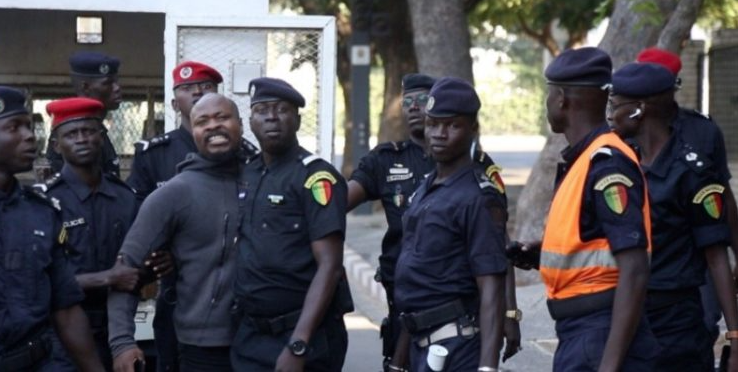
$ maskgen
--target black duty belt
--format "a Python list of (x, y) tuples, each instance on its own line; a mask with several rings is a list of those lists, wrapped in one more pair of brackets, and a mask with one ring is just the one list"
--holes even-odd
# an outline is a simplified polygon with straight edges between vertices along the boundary
[(19, 346), (9, 350), (0, 356), (0, 371), (5, 372), (31, 370), (36, 364), (45, 359), (50, 355), (51, 347), (51, 342), (46, 332), (48, 327), (44, 326), (31, 337), (23, 342), (19, 343)]
[(289, 330), (294, 329), (299, 319), (302, 310), (297, 310), (292, 312), (272, 318), (265, 318), (245, 316), (245, 319), (255, 326), (260, 333), (273, 335), (277, 335)]
[(437, 326), (445, 324), (465, 316), (467, 312), (463, 303), (460, 299), (458, 299), (427, 310), (410, 313), (404, 313), (400, 314), (400, 319), (411, 334), (413, 334), (427, 330)]
[(590, 314), (594, 312), (612, 307), (614, 300), (615, 290), (611, 289), (591, 294), (587, 294), (565, 299), (555, 300), (547, 299), (547, 304), (550, 315), (554, 320), (558, 320), (571, 317), (578, 317)]
[(695, 287), (691, 288), (672, 290), (650, 290), (647, 292), (646, 305), (646, 310), (653, 310), (663, 308), (683, 301), (689, 298), (700, 298), (699, 289)]

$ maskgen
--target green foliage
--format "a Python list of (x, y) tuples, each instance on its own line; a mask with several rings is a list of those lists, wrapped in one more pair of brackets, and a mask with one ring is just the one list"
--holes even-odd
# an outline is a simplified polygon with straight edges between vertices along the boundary
[(711, 30), (722, 28), (738, 28), (738, 0), (704, 0), (697, 23), (700, 26), (706, 29)]

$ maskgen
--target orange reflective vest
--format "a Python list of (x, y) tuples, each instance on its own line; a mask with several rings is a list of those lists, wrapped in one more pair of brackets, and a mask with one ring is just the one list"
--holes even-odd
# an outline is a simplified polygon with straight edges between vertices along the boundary
[[(606, 147), (618, 149), (638, 165), (638, 160), (633, 150), (614, 133), (608, 133), (599, 136), (581, 153), (568, 172), (556, 191), (550, 210), (541, 249), (540, 272), (547, 289), (548, 299), (564, 299), (586, 294), (596, 293), (616, 287), (618, 281), (619, 271), (606, 238), (600, 238), (583, 242), (580, 233), (580, 217), (585, 187), (592, 159), (601, 148)], [(648, 248), (649, 256), (651, 251), (650, 214), (647, 190), (644, 183), (644, 204), (642, 210), (646, 233), (649, 244)]]

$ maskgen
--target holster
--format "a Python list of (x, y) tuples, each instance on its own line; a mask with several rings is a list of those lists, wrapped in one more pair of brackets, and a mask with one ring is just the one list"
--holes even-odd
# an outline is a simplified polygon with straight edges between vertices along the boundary
[(394, 350), (393, 346), (394, 342), (393, 337), (391, 320), (386, 316), (382, 321), (380, 328), (380, 337), (382, 341), (382, 355), (387, 358), (391, 358), (394, 354)]

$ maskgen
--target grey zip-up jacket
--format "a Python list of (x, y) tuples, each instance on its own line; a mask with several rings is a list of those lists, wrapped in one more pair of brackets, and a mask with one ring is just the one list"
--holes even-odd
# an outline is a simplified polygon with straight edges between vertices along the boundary
[[(233, 298), (232, 286), (235, 269), (235, 255), (237, 231), (239, 220), (239, 191), (237, 186), (239, 170), (239, 161), (235, 159), (221, 163), (209, 161), (196, 154), (190, 154), (187, 159), (178, 165), (180, 173), (146, 198), (120, 250), (126, 264), (139, 268), (143, 266), (144, 259), (154, 250), (169, 249), (173, 255), (177, 270), (176, 292), (177, 302), (174, 312), (174, 323), (178, 341), (185, 344), (206, 347), (231, 345), (234, 328), (229, 311)], [(136, 346), (134, 338), (135, 326), (133, 321), (139, 299), (135, 293), (111, 292), (108, 299), (109, 339), (113, 357)]]

